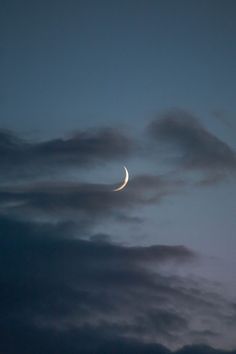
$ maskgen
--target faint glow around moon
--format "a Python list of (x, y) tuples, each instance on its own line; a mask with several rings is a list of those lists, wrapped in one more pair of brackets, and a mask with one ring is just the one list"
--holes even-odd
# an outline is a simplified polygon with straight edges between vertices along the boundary
[(116, 191), (122, 191), (120, 190), (124, 189), (128, 182), (129, 178), (129, 174), (127, 169), (124, 165), (125, 173), (125, 178), (123, 183), (117, 188), (112, 191), (118, 192)]

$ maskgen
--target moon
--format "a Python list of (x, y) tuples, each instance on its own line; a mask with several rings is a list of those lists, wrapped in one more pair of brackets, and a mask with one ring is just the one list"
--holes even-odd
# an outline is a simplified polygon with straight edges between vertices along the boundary
[(125, 174), (125, 178), (123, 183), (117, 188), (113, 190), (115, 192), (120, 191), (125, 188), (128, 182), (129, 178), (129, 174), (127, 169), (124, 165)]

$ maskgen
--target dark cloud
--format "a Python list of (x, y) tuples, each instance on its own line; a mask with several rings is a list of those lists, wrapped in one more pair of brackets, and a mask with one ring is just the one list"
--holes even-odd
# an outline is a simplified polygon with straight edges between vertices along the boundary
[[(0, 217), (1, 236), (0, 241), (0, 281), (1, 285), (0, 300), (0, 331), (1, 335), (0, 350), (6, 354), (59, 353), (109, 353), (112, 347), (114, 353), (122, 353), (127, 350), (131, 353), (156, 353), (169, 351), (154, 343), (159, 343), (171, 347), (179, 346), (191, 341), (191, 331), (201, 328), (202, 332), (199, 340), (209, 340), (208, 331), (213, 332), (219, 321), (223, 331), (224, 325), (222, 313), (226, 306), (232, 306), (220, 296), (190, 279), (174, 275), (175, 265), (194, 261), (197, 256), (190, 250), (182, 246), (169, 246), (129, 247), (109, 242), (109, 237), (91, 237), (90, 240), (82, 239), (83, 231), (75, 229), (72, 223), (45, 223), (20, 221), (16, 219)], [(172, 275), (163, 273), (163, 266), (174, 264)], [(208, 321), (204, 320), (207, 315)]]
[(227, 351), (219, 349), (216, 349), (209, 346), (203, 345), (188, 345), (190, 346), (185, 346), (185, 347), (177, 351), (176, 353), (181, 354), (195, 354), (193, 353), (200, 354), (218, 354), (231, 353), (235, 353), (235, 351)]
[(65, 166), (70, 167), (75, 167), (88, 166), (103, 162), (124, 158), (131, 153), (133, 146), (133, 142), (119, 130), (108, 128), (93, 130), (79, 132), (67, 138), (61, 138), (40, 142), (32, 142), (26, 141), (16, 136), (13, 132), (0, 130), (0, 157), (1, 179), (10, 179), (41, 176), (46, 173), (47, 174), (52, 173), (58, 170), (62, 173)]
[(0, 188), (0, 209), (1, 213), (14, 213), (28, 218), (34, 215), (50, 215), (57, 218), (66, 217), (73, 218), (79, 214), (82, 219), (91, 218), (114, 217), (119, 221), (138, 222), (137, 218), (127, 213), (127, 211), (146, 204), (159, 203), (162, 199), (170, 194), (177, 193), (182, 186), (182, 182), (179, 180), (168, 179), (168, 177), (162, 176), (140, 175), (130, 180), (128, 188), (121, 192), (113, 192), (114, 185), (101, 185), (66, 182), (54, 182), (36, 183), (16, 185), (10, 185)]
[(151, 123), (149, 126), (149, 134), (159, 143), (168, 142), (172, 144), (174, 148), (173, 153), (177, 155), (177, 162), (186, 170), (198, 170), (203, 172), (206, 176), (202, 181), (204, 185), (205, 179), (207, 184), (215, 183), (221, 180), (227, 175), (236, 170), (236, 154), (231, 147), (206, 129), (195, 117), (188, 113), (183, 111), (170, 111)]

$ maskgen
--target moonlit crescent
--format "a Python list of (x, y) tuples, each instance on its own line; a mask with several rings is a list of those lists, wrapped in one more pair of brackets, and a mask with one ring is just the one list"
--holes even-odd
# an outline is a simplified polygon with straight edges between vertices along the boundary
[(128, 182), (129, 178), (129, 174), (127, 169), (124, 165), (125, 173), (125, 178), (123, 183), (117, 188), (112, 191), (118, 192), (116, 191), (122, 191), (120, 190), (124, 189)]

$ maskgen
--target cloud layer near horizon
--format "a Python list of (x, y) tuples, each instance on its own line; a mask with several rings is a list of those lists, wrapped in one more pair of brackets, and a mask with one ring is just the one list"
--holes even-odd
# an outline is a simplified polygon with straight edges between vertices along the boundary
[[(212, 290), (210, 285), (203, 286), (190, 279), (176, 275), (174, 269), (186, 263), (190, 264), (197, 259), (197, 255), (192, 251), (182, 246), (170, 246), (128, 247), (106, 241), (99, 235), (94, 235), (90, 240), (79, 238), (84, 234), (69, 224), (58, 224), (26, 222), (0, 217), (1, 234), (0, 243), (0, 277), (1, 281), (0, 306), (1, 315), (0, 328), (2, 337), (0, 348), (4, 353), (22, 353), (27, 354), (43, 352), (46, 354), (51, 352), (64, 353), (67, 345), (71, 354), (99, 352), (101, 345), (105, 353), (113, 347), (116, 353), (122, 353), (124, 348), (140, 348), (140, 352), (149, 353), (149, 342), (153, 344), (153, 353), (159, 353), (158, 345), (153, 343), (160, 343), (172, 348), (193, 342), (210, 343), (209, 338), (217, 344), (217, 327), (228, 328), (226, 312), (232, 312), (234, 305)], [(172, 268), (171, 272), (162, 271), (166, 264)], [(60, 345), (54, 338), (60, 338)]]

